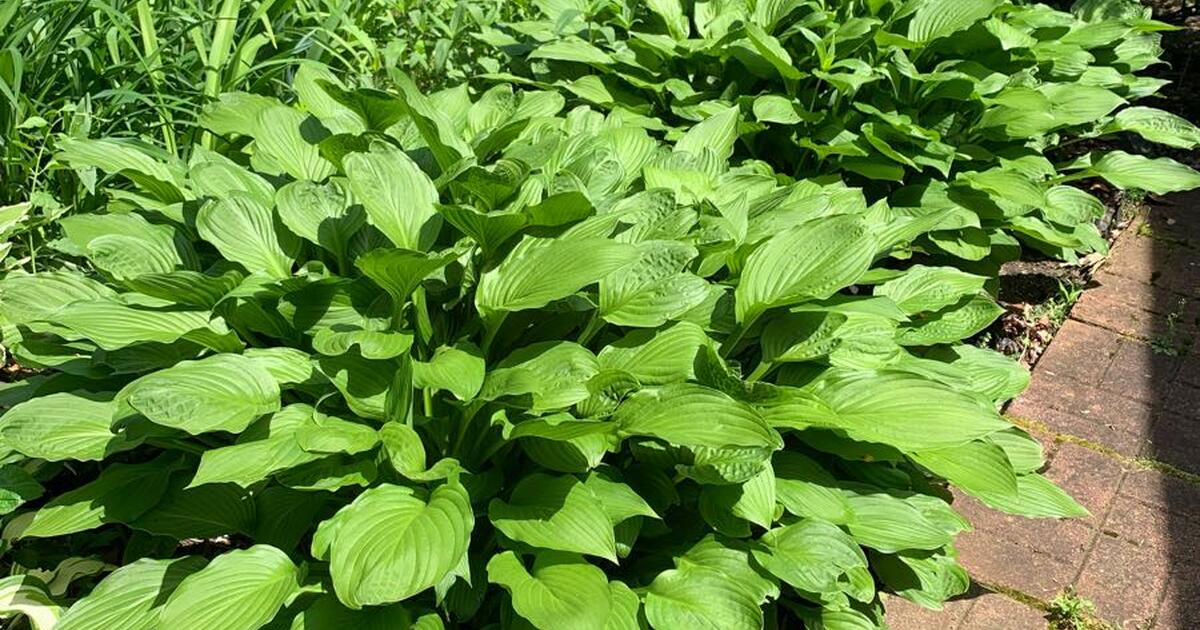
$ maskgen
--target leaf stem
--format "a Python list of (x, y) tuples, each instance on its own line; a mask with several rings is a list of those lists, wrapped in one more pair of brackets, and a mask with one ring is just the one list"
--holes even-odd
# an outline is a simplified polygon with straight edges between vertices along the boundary
[(593, 311), (589, 320), (577, 339), (578, 345), (585, 345), (598, 333), (605, 323), (598, 315), (598, 311)]
[(767, 361), (762, 361), (748, 377), (747, 382), (753, 383), (758, 381), (765, 377), (775, 366), (774, 363)]
[(722, 358), (726, 358), (732, 354), (739, 344), (745, 335), (759, 318), (760, 314), (754, 314), (747, 317), (746, 321), (739, 325), (722, 344), (719, 353)]

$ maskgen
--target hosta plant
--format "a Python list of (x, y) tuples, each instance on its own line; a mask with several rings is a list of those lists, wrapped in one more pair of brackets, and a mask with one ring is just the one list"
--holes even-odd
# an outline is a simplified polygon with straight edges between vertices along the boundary
[(731, 106), (666, 142), (628, 113), (567, 106), (559, 92), (500, 85), (474, 96), (463, 86), (425, 95), (399, 74), (397, 94), (349, 88), (311, 64), (296, 75), (294, 104), (245, 93), (226, 94), (201, 117), (215, 150), (194, 147), (186, 164), (145, 143), (64, 140), (59, 165), (102, 175), (96, 182), (108, 211), (65, 217), (57, 249), (73, 263), (58, 271), (9, 275), (0, 282), (3, 341), (20, 363), (41, 371), (0, 393), (3, 492), (4, 614), (22, 614), (36, 629), (475, 628), (734, 630), (802, 624), (815, 628), (883, 628), (882, 590), (934, 608), (968, 587), (952, 543), (969, 523), (953, 509), (950, 485), (994, 508), (1033, 517), (1070, 517), (1085, 511), (1039, 473), (1040, 444), (996, 412), (1027, 383), (1027, 374), (1001, 355), (962, 343), (998, 315), (984, 278), (950, 267), (904, 262), (936, 221), (896, 210), (832, 179), (795, 179), (755, 160), (731, 160), (743, 117)]
[(1066, 143), (1128, 132), (1154, 143), (1183, 148), (1200, 147), (1200, 129), (1178, 116), (1134, 102), (1153, 96), (1166, 82), (1141, 73), (1160, 60), (1159, 32), (1175, 27), (1153, 20), (1137, 0), (1083, 0), (1069, 13), (1040, 4), (995, 0), (695, 0), (538, 1), (539, 18), (484, 30), (478, 36), (513, 57), (510, 70), (490, 77), (556, 89), (574, 100), (637, 119), (640, 125), (679, 133), (736, 105), (746, 116), (737, 129), (739, 154), (767, 161), (775, 170), (805, 177), (831, 173), (865, 188), (870, 200), (883, 198), (912, 216), (951, 210), (916, 246), (923, 253), (992, 273), (1021, 244), (1066, 260), (1107, 247), (1093, 223), (1105, 213), (1098, 198), (1068, 183), (1100, 176), (1115, 186), (1164, 193), (1200, 187), (1200, 173), (1166, 158), (1151, 159), (1119, 149), (1078, 156), (1060, 149)]

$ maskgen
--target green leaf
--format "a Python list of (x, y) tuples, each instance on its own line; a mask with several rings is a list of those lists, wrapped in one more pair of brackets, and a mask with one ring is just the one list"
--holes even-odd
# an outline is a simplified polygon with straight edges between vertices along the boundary
[(116, 400), (118, 405), (127, 404), (156, 424), (182, 430), (194, 435), (215, 431), (241, 432), (260, 416), (280, 410), (280, 388), (273, 376), (257, 363), (241, 355), (222, 354), (195, 361), (185, 361), (135, 380), (120, 391)]
[(489, 505), (489, 519), (508, 538), (539, 548), (592, 555), (616, 562), (616, 549), (612, 523), (600, 502), (600, 498), (585, 484), (570, 476), (557, 477), (537, 473), (524, 477), (516, 486), (508, 502), (493, 500)]
[(1000, 494), (987, 494), (979, 496), (989, 507), (1009, 513), (1034, 518), (1074, 518), (1091, 516), (1090, 512), (1052, 482), (1040, 474), (1027, 474), (1016, 477), (1016, 496), (1007, 496)]
[(160, 459), (140, 464), (113, 464), (105, 468), (94, 481), (59, 495), (34, 512), (20, 515), (9, 523), (4, 532), (5, 539), (59, 536), (93, 529), (106, 523), (130, 522), (157, 503), (167, 488), (169, 475), (180, 464), (168, 460)]
[(866, 556), (852, 538), (834, 524), (814, 519), (805, 519), (796, 523), (768, 531), (759, 541), (763, 548), (754, 550), (754, 558), (768, 571), (790, 585), (802, 591), (812, 593), (833, 593), (839, 591), (839, 583), (847, 579), (846, 575), (852, 573), (864, 574), (869, 581)]
[(51, 598), (42, 582), (36, 578), (28, 575), (13, 575), (0, 580), (0, 614), (7, 620), (14, 614), (22, 614), (34, 630), (52, 630), (56, 627), (62, 611), (61, 607)]
[(756, 249), (748, 259), (735, 293), (738, 320), (743, 323), (751, 321), (767, 309), (814, 299), (828, 298), (841, 289), (854, 283), (865, 273), (873, 258), (874, 240), (862, 218), (851, 215), (842, 215), (805, 223), (780, 233)]
[(1039, 88), (1050, 100), (1052, 112), (1058, 124), (1071, 126), (1092, 123), (1106, 116), (1127, 101), (1105, 88), (1075, 84), (1050, 83)]
[(44, 494), (44, 488), (33, 476), (22, 467), (16, 464), (8, 464), (0, 467), (0, 515), (7, 515), (25, 503), (38, 498)]
[(32, 274), (10, 273), (0, 281), (0, 312), (11, 322), (27, 322), (51, 319), (53, 315), (72, 302), (105, 300), (116, 295), (114, 290), (95, 280), (73, 273), (61, 271)]
[(740, 110), (736, 105), (721, 109), (687, 131), (675, 146), (675, 150), (699, 155), (706, 149), (711, 150), (719, 159), (728, 160), (733, 154), (734, 146), (738, 136), (737, 127), (740, 120)]
[(366, 418), (381, 420), (387, 419), (389, 396), (401, 394), (399, 390), (393, 390), (394, 378), (401, 366), (399, 359), (383, 360), (369, 360), (354, 351), (337, 356), (324, 357), (318, 360), (318, 367), (345, 399), (352, 412)]
[(246, 549), (227, 552), (215, 558), (205, 567), (183, 579), (171, 594), (161, 611), (161, 627), (178, 628), (182, 630), (221, 628), (231, 630), (254, 630), (267, 624), (284, 604), (299, 588), (297, 567), (281, 550), (265, 545), (256, 545)]
[(1123, 109), (1118, 113), (1113, 121), (1103, 128), (1106, 133), (1123, 131), (1135, 133), (1149, 141), (1183, 149), (1192, 149), (1200, 147), (1200, 129), (1189, 121), (1174, 114), (1150, 107), (1137, 106)]
[[(517, 311), (542, 307), (552, 301), (568, 297), (585, 287), (599, 281), (636, 258), (639, 250), (635, 246), (606, 239), (594, 238), (570, 239), (542, 239), (527, 237), (516, 246), (499, 266), (485, 273), (480, 280), (475, 299), (477, 307), (486, 312)], [(546, 273), (546, 269), (554, 269), (554, 273)]]
[(907, 38), (915, 42), (926, 44), (964, 29), (992, 14), (996, 6), (1000, 4), (1000, 0), (925, 0), (915, 4), (916, 10), (908, 25)]
[(322, 247), (340, 257), (345, 256), (353, 235), (366, 223), (366, 217), (359, 205), (351, 205), (346, 193), (340, 186), (333, 184), (318, 184), (308, 181), (296, 181), (286, 185), (274, 195), (277, 211), (282, 222), (291, 232), (312, 243)]
[(929, 267), (921, 265), (915, 265), (898, 278), (886, 282), (876, 288), (875, 295), (885, 296), (889, 298), (907, 314), (913, 314), (938, 310), (955, 304), (965, 297), (979, 293), (988, 278), (967, 273), (948, 267)]
[(381, 144), (374, 144), (369, 152), (349, 154), (342, 161), (350, 187), (356, 199), (362, 203), (369, 221), (383, 232), (395, 246), (412, 250), (426, 250), (435, 238), (440, 222), (433, 220), (438, 216), (435, 210), (438, 194), (432, 182), (404, 151)]
[(977, 292), (942, 310), (901, 326), (898, 331), (897, 340), (900, 344), (908, 346), (926, 346), (944, 343), (954, 343), (971, 337), (985, 329), (1005, 311), (991, 296), (984, 292)]
[(318, 139), (317, 132), (309, 122), (316, 122), (305, 114), (293, 108), (281, 105), (266, 108), (258, 113), (257, 128), (254, 135), (256, 148), (275, 165), (297, 180), (321, 181), (333, 174), (334, 166), (322, 157), (316, 143)]
[(764, 361), (775, 363), (809, 361), (829, 354), (840, 345), (841, 339), (838, 335), (838, 329), (849, 319), (846, 315), (834, 312), (800, 312), (772, 318), (763, 331), (761, 342)]
[(202, 238), (214, 245), (225, 258), (241, 264), (251, 272), (264, 272), (276, 279), (289, 278), (300, 243), (289, 231), (277, 225), (274, 213), (269, 207), (247, 195), (234, 194), (225, 198), (212, 201), (201, 207), (196, 218), (197, 229)]
[[(674, 445), (717, 448), (736, 447), (755, 447), (777, 449), (782, 447), (782, 440), (755, 409), (717, 390), (694, 384), (677, 384), (654, 390), (642, 390), (621, 405), (614, 416), (622, 434), (655, 437)], [(696, 422), (696, 418), (705, 418), (703, 423)]]
[(293, 404), (254, 424), (239, 436), (236, 444), (206, 450), (201, 456), (199, 467), (190, 483), (191, 487), (207, 484), (229, 482), (247, 488), (277, 472), (317, 460), (322, 456), (302, 450), (296, 439), (296, 434), (302, 424), (312, 416), (314, 410), (307, 405)]
[(531, 411), (542, 411), (563, 409), (588, 398), (592, 394), (586, 383), (599, 372), (597, 359), (589, 350), (575, 343), (562, 341), (537, 343), (515, 351), (487, 373), (478, 397), (483, 400), (494, 400), (504, 397), (529, 396)]
[(351, 329), (342, 329), (344, 325), (337, 328), (320, 328), (312, 338), (313, 349), (322, 355), (331, 356), (339, 356), (347, 353), (357, 346), (358, 352), (363, 358), (373, 360), (386, 360), (406, 355), (414, 342), (412, 334), (395, 332)]
[(509, 592), (514, 610), (535, 627), (547, 630), (605, 630), (613, 604), (608, 581), (603, 571), (574, 554), (545, 552), (536, 555), (532, 571), (528, 570), (517, 555), (510, 551), (506, 551), (490, 559), (487, 566), (489, 582), (499, 585)]
[(855, 517), (846, 525), (852, 537), (860, 544), (885, 553), (892, 553), (907, 549), (936, 549), (952, 542), (953, 534), (931, 519), (921, 510), (908, 501), (887, 494), (877, 493), (867, 494), (849, 493), (848, 498)]
[(206, 539), (235, 534), (249, 534), (253, 529), (256, 521), (255, 504), (252, 496), (242, 489), (232, 484), (212, 484), (196, 488), (184, 487), (188, 475), (176, 474), (172, 486), (160, 502), (129, 524), (133, 528), (182, 540), (190, 538)]
[[(833, 414), (812, 418), (813, 424), (843, 431), (853, 439), (893, 446), (904, 451), (912, 451), (959, 446), (1009, 427), (991, 406), (969, 395), (958, 392), (940, 383), (907, 373), (883, 371), (838, 370), (831, 373), (816, 393)], [(763, 414), (771, 424), (785, 422), (792, 412), (785, 406), (775, 409), (765, 408)]]
[(329, 559), (335, 593), (342, 603), (352, 609), (404, 600), (437, 584), (458, 565), (466, 550), (474, 523), (474, 516), (466, 490), (456, 480), (435, 488), (427, 502), (418, 497), (412, 488), (385, 484), (364, 492), (330, 519), (322, 523), (313, 542), (313, 556)]
[(356, 259), (355, 264), (361, 272), (387, 292), (397, 304), (404, 304), (425, 278), (448, 264), (457, 256), (453, 253), (429, 254), (403, 249), (376, 249)]
[(848, 501), (832, 474), (816, 461), (800, 453), (783, 451), (775, 454), (773, 461), (777, 501), (789, 512), (798, 516), (813, 518), (838, 524), (846, 524), (852, 517), (852, 510)]
[(1071, 177), (1100, 176), (1122, 190), (1139, 189), (1161, 195), (1188, 190), (1200, 187), (1200, 173), (1187, 166), (1168, 158), (1158, 158), (1152, 159), (1137, 155), (1132, 155), (1122, 151), (1112, 151), (1084, 165), (1084, 172)]
[(201, 569), (206, 563), (205, 559), (193, 555), (180, 558), (165, 560), (142, 559), (121, 567), (103, 579), (89, 594), (72, 605), (59, 621), (58, 630), (86, 630), (115, 627), (131, 630), (154, 630), (159, 627), (162, 607), (183, 579)]
[(702, 347), (710, 343), (707, 334), (698, 326), (689, 322), (679, 322), (661, 330), (634, 330), (620, 340), (606, 346), (600, 353), (598, 358), (602, 369), (628, 373), (644, 385), (653, 386), (685, 381), (693, 378), (696, 355)]
[(6, 446), (26, 456), (54, 461), (70, 460), (87, 461), (98, 461), (116, 452), (132, 448), (137, 442), (115, 433), (110, 429), (114, 408), (113, 402), (93, 400), (73, 393), (58, 393), (35, 398), (15, 406), (0, 418), (0, 437)]
[(600, 282), (599, 293), (600, 300), (599, 313), (604, 320), (617, 325), (653, 328), (678, 317), (703, 302), (709, 294), (709, 284), (704, 279), (683, 270), (698, 253), (693, 247), (676, 241), (655, 241), (642, 244), (640, 258), (614, 272)]
[(980, 498), (995, 496), (1011, 499), (1016, 498), (1018, 490), (1017, 477), (1004, 451), (998, 446), (982, 441), (974, 441), (960, 446), (913, 453), (909, 455), (911, 459), (935, 474), (948, 480), (969, 494)]
[(749, 564), (748, 553), (722, 547), (710, 539), (700, 543), (685, 556), (675, 558), (676, 568), (665, 571), (657, 575), (644, 596), (645, 616), (654, 629), (690, 628), (709, 630), (750, 630), (762, 628), (764, 620), (761, 605), (770, 592), (758, 586), (763, 580)]
[(415, 387), (449, 391), (458, 399), (464, 401), (472, 400), (480, 391), (485, 379), (485, 362), (479, 350), (473, 346), (465, 345), (461, 347), (441, 347), (435, 350), (433, 355), (428, 362), (420, 361), (413, 361), (413, 382)]
[(68, 329), (73, 333), (94, 342), (102, 349), (111, 351), (146, 342), (173, 343), (193, 332), (210, 328), (210, 313), (199, 311), (186, 311), (156, 310), (131, 306), (108, 300), (72, 302), (51, 315), (53, 323)]
[(373, 449), (380, 441), (375, 429), (363, 424), (314, 412), (307, 417), (298, 427), (295, 434), (296, 443), (306, 452), (328, 454), (337, 453), (354, 454)]

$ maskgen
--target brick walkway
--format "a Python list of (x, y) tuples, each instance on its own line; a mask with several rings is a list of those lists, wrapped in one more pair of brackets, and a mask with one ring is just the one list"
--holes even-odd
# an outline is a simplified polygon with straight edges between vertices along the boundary
[(998, 514), (963, 496), (955, 505), (975, 524), (975, 531), (959, 538), (960, 559), (979, 586), (935, 614), (895, 597), (888, 598), (888, 620), (894, 630), (1040, 630), (1046, 628), (1049, 601), (1069, 587), (1096, 605), (1095, 628), (1190, 630), (1200, 628), (1200, 209), (1200, 194), (1173, 197), (1170, 205), (1157, 206), (1127, 229), (1037, 366), (1031, 386), (1006, 412), (1043, 441), (1049, 462), (1045, 474), (1066, 489), (1093, 514), (1090, 518), (1070, 521), (1032, 520)]

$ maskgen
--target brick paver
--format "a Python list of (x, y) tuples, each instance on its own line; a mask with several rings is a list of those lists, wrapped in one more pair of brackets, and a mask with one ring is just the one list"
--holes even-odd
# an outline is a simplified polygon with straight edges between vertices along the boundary
[(1091, 512), (1091, 517), (1067, 521), (1026, 519), (998, 513), (965, 496), (956, 496), (955, 507), (976, 527), (957, 541), (961, 561), (975, 580), (996, 592), (976, 588), (935, 613), (894, 597), (887, 599), (888, 621), (895, 630), (1041, 630), (1047, 627), (1046, 610), (1054, 597), (1068, 588), (1095, 604), (1097, 621), (1120, 630), (1194, 630), (1200, 625), (1200, 193), (1175, 198), (1174, 204), (1155, 207), (1123, 234), (1035, 368), (1029, 389), (1005, 411), (1047, 445), (1047, 467), (1042, 471)]

